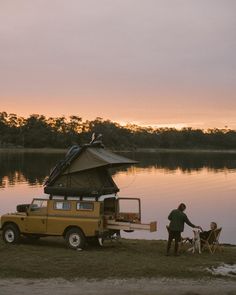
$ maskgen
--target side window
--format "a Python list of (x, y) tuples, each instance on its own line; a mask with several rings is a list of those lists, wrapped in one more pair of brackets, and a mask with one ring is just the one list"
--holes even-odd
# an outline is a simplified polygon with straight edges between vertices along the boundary
[(54, 209), (59, 210), (69, 210), (71, 209), (70, 202), (66, 201), (58, 201), (54, 202)]
[(91, 202), (77, 202), (77, 210), (82, 210), (93, 211), (94, 209), (94, 204)]
[(30, 210), (33, 211), (39, 211), (40, 209), (47, 208), (47, 200), (34, 200), (32, 204), (31, 205)]

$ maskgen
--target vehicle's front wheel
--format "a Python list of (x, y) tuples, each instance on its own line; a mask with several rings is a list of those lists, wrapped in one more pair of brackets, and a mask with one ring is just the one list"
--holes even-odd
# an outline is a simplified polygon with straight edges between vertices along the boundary
[(11, 224), (4, 226), (2, 234), (3, 240), (7, 243), (11, 244), (15, 244), (19, 241), (20, 237), (20, 232), (16, 225), (12, 224)]
[(85, 241), (85, 237), (82, 231), (78, 228), (70, 228), (72, 229), (68, 230), (65, 236), (65, 238), (67, 245), (69, 248), (77, 250), (78, 249), (84, 249), (86, 240)]

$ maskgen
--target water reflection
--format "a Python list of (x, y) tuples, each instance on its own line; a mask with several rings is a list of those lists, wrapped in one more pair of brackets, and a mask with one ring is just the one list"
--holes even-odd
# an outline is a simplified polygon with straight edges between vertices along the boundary
[(215, 171), (227, 169), (236, 169), (236, 154), (218, 153), (192, 153), (170, 152), (164, 152), (160, 153), (139, 153), (132, 155), (140, 162), (139, 167), (147, 168), (153, 166), (158, 169), (175, 170), (179, 169), (183, 172), (187, 172), (198, 171), (204, 168)]
[[(219, 172), (225, 170), (232, 170), (236, 169), (236, 154), (206, 153), (126, 153), (125, 155), (131, 158), (138, 160), (139, 164), (135, 167), (130, 167), (111, 171), (113, 175), (121, 171), (125, 171), (132, 174), (137, 173), (141, 169), (145, 169), (147, 173), (152, 171), (154, 169), (160, 169), (167, 173), (179, 170), (184, 173), (190, 173), (194, 171), (200, 171), (204, 169), (215, 172)], [(10, 153), (0, 152), (0, 188), (3, 188), (7, 186), (13, 186), (18, 183), (27, 183), (29, 186), (42, 185), (44, 180), (57, 162), (63, 158), (63, 154), (45, 153)]]
[(31, 186), (38, 185), (42, 185), (45, 178), (49, 173), (52, 168), (63, 156), (62, 154), (55, 154), (51, 153), (49, 154), (45, 153), (41, 154), (35, 153), (5, 153), (1, 152), (0, 155), (0, 187), (12, 186), (18, 183), (27, 183)]
[[(169, 212), (181, 202), (187, 203), (187, 212), (193, 223), (199, 224), (207, 229), (211, 221), (216, 221), (219, 225), (223, 227), (222, 236), (222, 241), (236, 244), (236, 217), (235, 213), (236, 203), (236, 154), (194, 153), (130, 153), (126, 155), (139, 161), (139, 165), (112, 171), (114, 179), (120, 189), (120, 196), (136, 197), (140, 197), (142, 204), (142, 218), (143, 222), (148, 222), (154, 220), (158, 221), (158, 233), (137, 232), (127, 235), (131, 238), (166, 239), (167, 235), (166, 231), (167, 217)], [(16, 204), (23, 203), (30, 203), (33, 197), (41, 197), (45, 196), (43, 192), (42, 185), (45, 178), (49, 173), (51, 168), (61, 159), (63, 158), (63, 154), (45, 153), (6, 153), (0, 152), (0, 215), (5, 213), (15, 211)], [(190, 228), (186, 227), (185, 235), (191, 236), (192, 232)]]

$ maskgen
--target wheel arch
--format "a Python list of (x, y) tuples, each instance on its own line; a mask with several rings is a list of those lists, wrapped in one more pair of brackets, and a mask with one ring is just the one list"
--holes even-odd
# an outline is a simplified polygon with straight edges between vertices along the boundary
[(14, 222), (12, 221), (5, 221), (2, 225), (2, 229), (3, 231), (5, 227), (9, 225), (12, 225), (16, 227), (19, 231), (21, 233), (19, 226)]

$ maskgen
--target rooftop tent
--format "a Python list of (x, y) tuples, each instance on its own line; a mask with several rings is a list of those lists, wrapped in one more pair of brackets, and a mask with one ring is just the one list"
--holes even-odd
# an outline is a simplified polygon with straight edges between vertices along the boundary
[(134, 164), (137, 162), (116, 154), (115, 154), (110, 151), (106, 150), (100, 142), (95, 142), (88, 145), (85, 145), (81, 147), (77, 146), (73, 146), (68, 152), (64, 159), (58, 163), (52, 171), (45, 183), (44, 192), (53, 195), (89, 197), (99, 196), (108, 194), (117, 193), (119, 190), (112, 178), (107, 168)]

